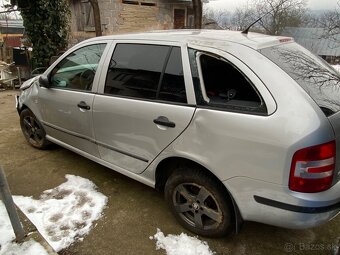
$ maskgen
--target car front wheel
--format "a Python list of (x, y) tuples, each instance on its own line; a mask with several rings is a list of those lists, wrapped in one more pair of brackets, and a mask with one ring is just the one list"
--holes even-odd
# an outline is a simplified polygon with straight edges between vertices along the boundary
[(180, 223), (186, 228), (195, 233), (203, 236), (214, 237), (224, 236), (231, 232), (232, 227), (231, 206), (228, 196), (223, 190), (222, 184), (218, 182), (210, 176), (199, 170), (183, 167), (184, 168), (177, 169), (168, 179), (165, 186), (165, 198), (172, 212)]
[(26, 139), (29, 143), (32, 146), (39, 149), (46, 149), (47, 147), (50, 143), (46, 138), (46, 134), (41, 124), (33, 113), (28, 109), (24, 109), (20, 114), (20, 123), (22, 131)]

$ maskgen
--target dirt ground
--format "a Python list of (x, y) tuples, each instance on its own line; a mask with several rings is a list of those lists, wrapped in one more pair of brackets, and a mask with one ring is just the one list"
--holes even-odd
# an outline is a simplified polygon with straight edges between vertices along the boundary
[[(71, 174), (90, 179), (98, 186), (98, 190), (109, 198), (108, 205), (104, 212), (104, 217), (99, 220), (90, 233), (82, 242), (78, 242), (59, 254), (72, 255), (145, 254), (165, 254), (164, 250), (156, 250), (154, 241), (149, 239), (149, 236), (154, 235), (158, 227), (166, 234), (179, 234), (183, 232), (193, 235), (179, 225), (169, 211), (163, 199), (163, 195), (148, 187), (89, 160), (72, 152), (57, 146), (47, 151), (41, 151), (33, 148), (26, 142), (21, 132), (18, 116), (15, 107), (15, 100), (14, 96), (18, 91), (0, 91), (0, 164), (4, 167), (12, 193), (16, 195), (32, 196), (37, 198), (45, 190), (53, 188), (66, 181), (65, 174)], [(340, 243), (340, 215), (335, 219), (321, 227), (305, 230), (289, 230), (251, 222), (246, 222), (238, 236), (217, 239), (199, 238), (208, 242), (211, 249), (218, 254), (233, 254), (237, 255), (250, 254), (254, 255), (259, 254), (318, 254), (335, 255), (334, 247)]]

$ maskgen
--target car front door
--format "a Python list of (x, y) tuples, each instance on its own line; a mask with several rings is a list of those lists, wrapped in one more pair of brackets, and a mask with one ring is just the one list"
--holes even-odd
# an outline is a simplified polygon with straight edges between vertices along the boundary
[(42, 113), (42, 123), (44, 124), (47, 134), (52, 141), (68, 145), (92, 155), (99, 156), (97, 148), (94, 141), (92, 119), (92, 105), (94, 97), (94, 92), (97, 89), (99, 76), (96, 71), (101, 62), (101, 58), (107, 44), (105, 43), (97, 43), (80, 47), (69, 54), (61, 60), (48, 72), (49, 87), (40, 87), (38, 99)]
[(103, 86), (102, 91), (95, 96), (93, 107), (94, 130), (101, 158), (118, 168), (136, 173), (141, 173), (155, 157), (183, 132), (189, 124), (195, 111), (195, 106), (191, 105), (193, 92), (190, 92), (190, 80), (184, 78), (181, 47), (149, 44), (117, 43), (107, 68), (106, 77), (102, 82)]

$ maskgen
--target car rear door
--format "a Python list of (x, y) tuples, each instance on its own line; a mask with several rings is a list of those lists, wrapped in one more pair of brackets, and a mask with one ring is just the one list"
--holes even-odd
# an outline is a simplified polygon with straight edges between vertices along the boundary
[[(105, 72), (102, 76), (100, 93), (95, 96), (93, 107), (93, 125), (99, 152), (102, 159), (121, 169), (130, 171), (134, 173), (141, 173), (152, 161), (155, 157), (183, 132), (190, 122), (195, 111), (192, 81), (184, 76), (182, 57), (182, 48), (178, 45), (158, 45), (154, 43), (134, 43), (121, 41), (116, 43), (112, 56), (108, 61)], [(189, 69), (189, 61), (185, 59), (185, 69)]]

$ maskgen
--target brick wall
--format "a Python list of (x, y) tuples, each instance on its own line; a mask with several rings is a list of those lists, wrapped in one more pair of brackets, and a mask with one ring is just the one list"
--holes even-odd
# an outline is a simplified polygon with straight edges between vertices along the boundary
[[(101, 14), (101, 19), (103, 35), (107, 35), (132, 32), (137, 32), (155, 30), (172, 29), (174, 24), (173, 17), (173, 12), (174, 8), (187, 8), (188, 4), (166, 4), (167, 0), (98, 0)], [(71, 12), (71, 30), (69, 44), (71, 46), (81, 41), (95, 36), (95, 33), (91, 26), (93, 26), (93, 22), (91, 22), (93, 13), (92, 14), (88, 7), (89, 3), (84, 3), (84, 0), (70, 0)], [(170, 2), (177, 2), (174, 0)]]

